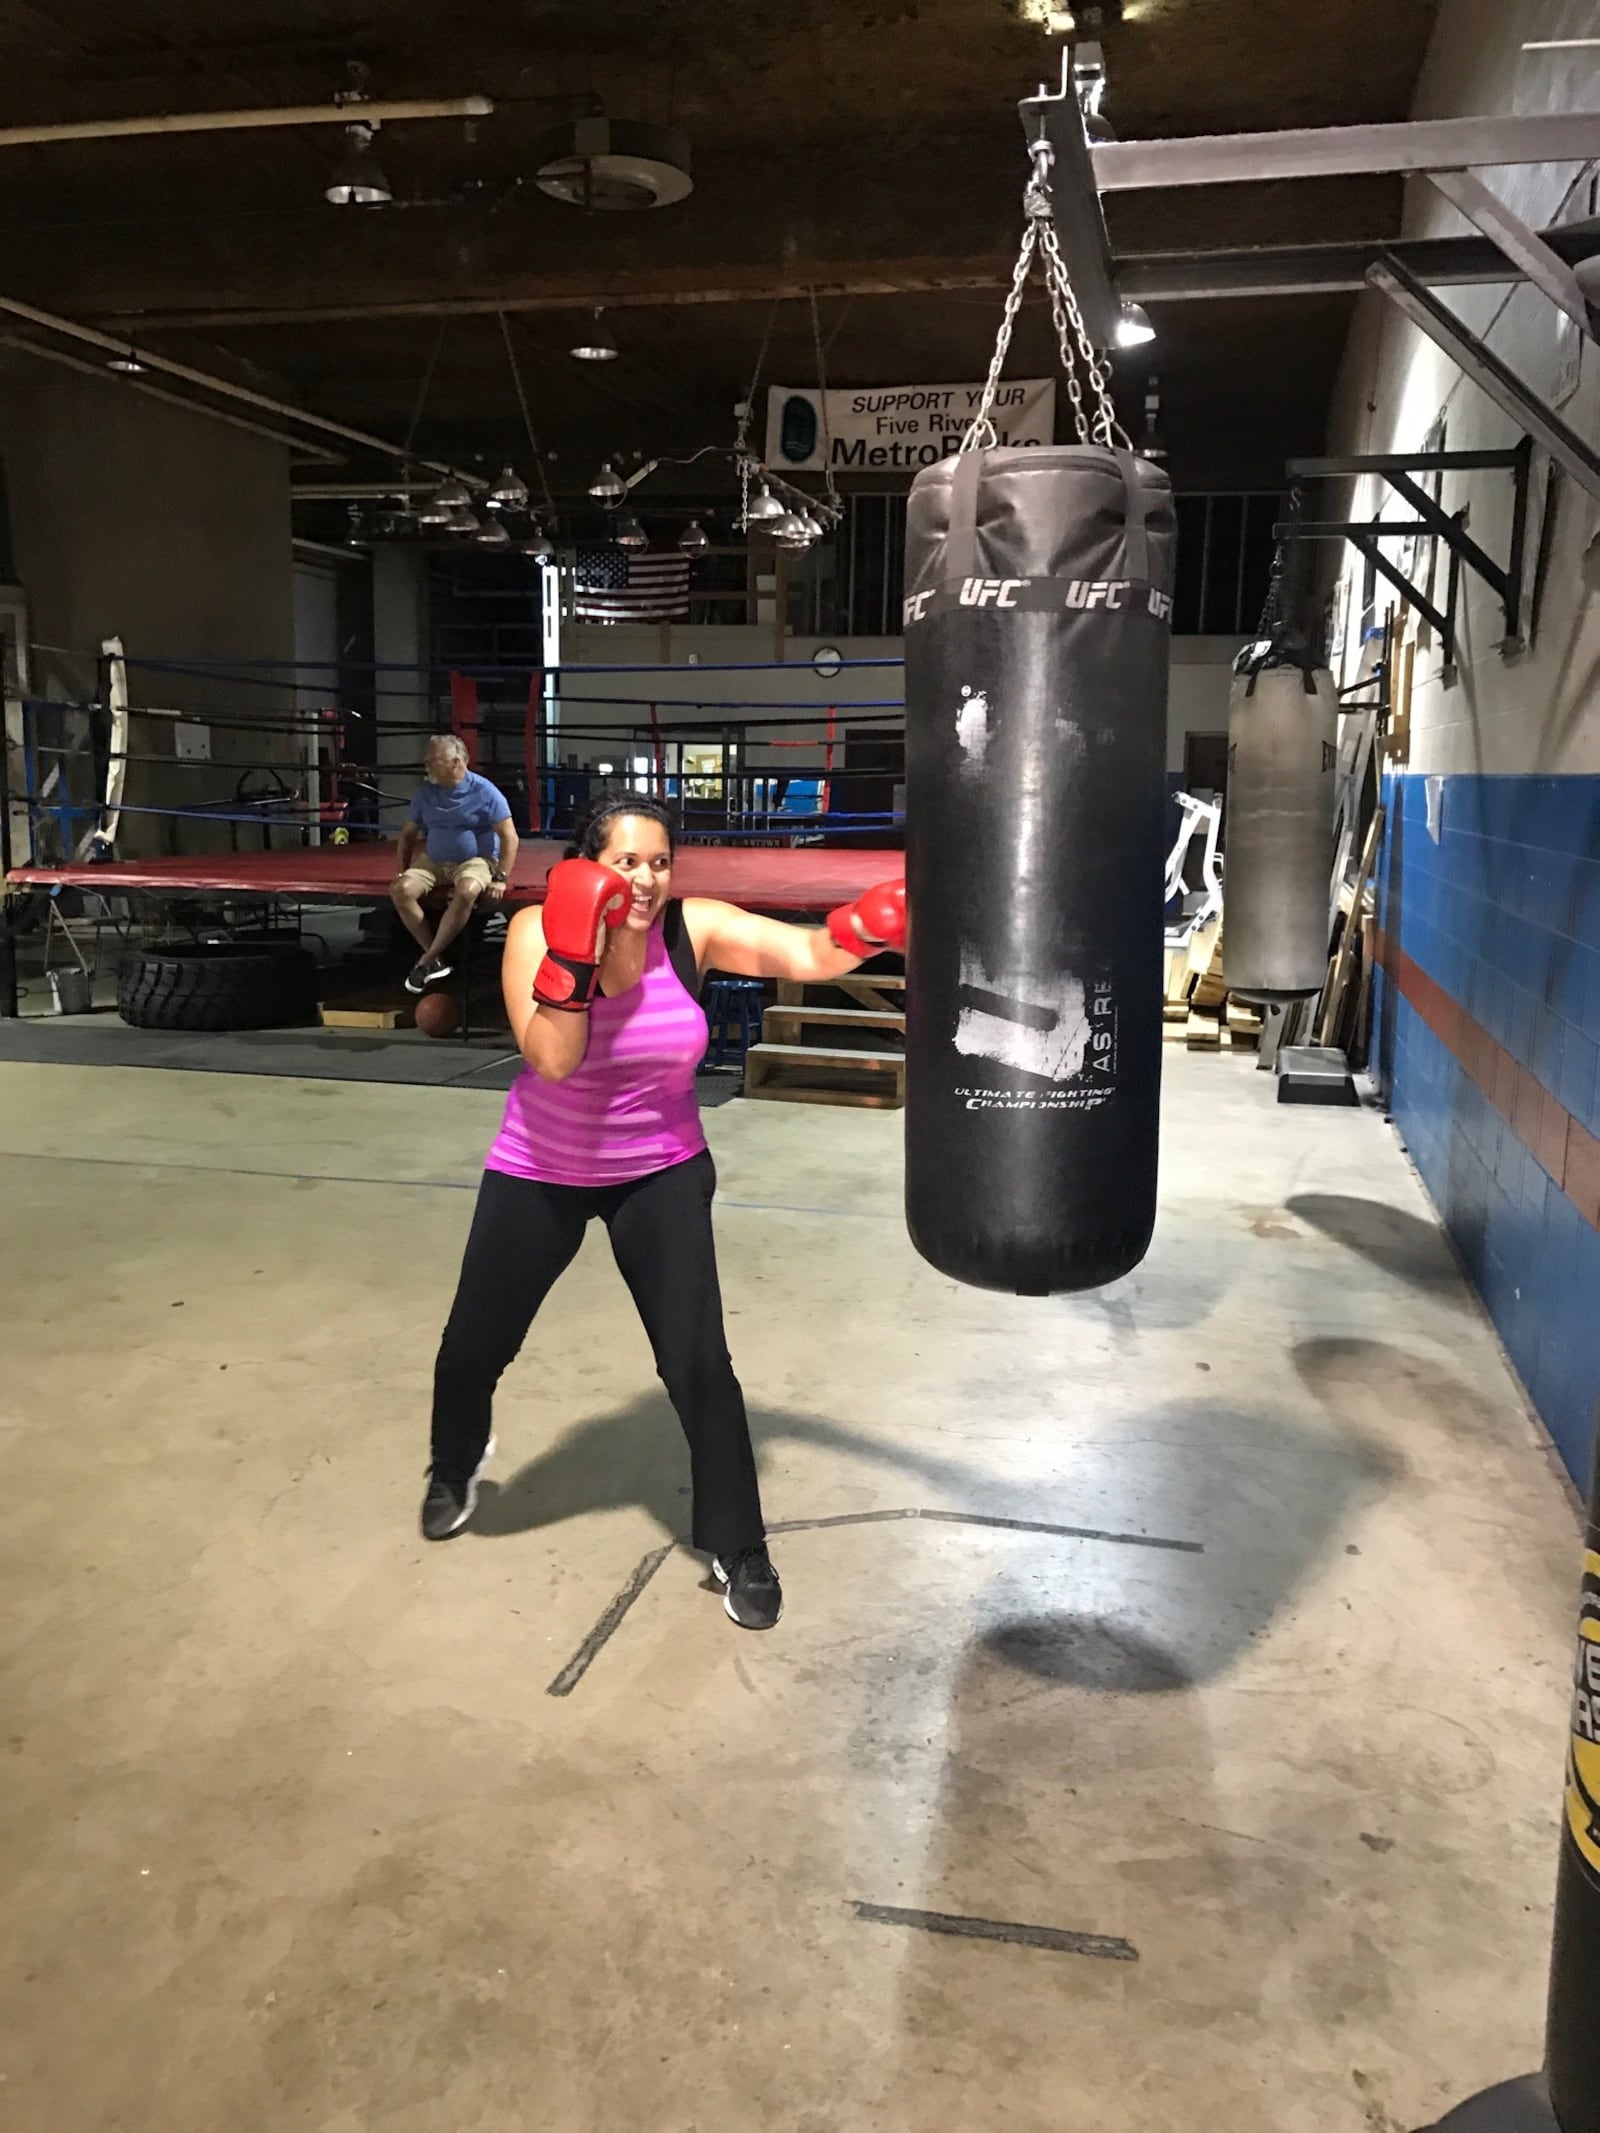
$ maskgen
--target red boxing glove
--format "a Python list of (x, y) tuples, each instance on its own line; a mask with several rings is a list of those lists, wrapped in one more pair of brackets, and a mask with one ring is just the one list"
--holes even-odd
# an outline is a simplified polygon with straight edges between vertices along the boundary
[[(907, 926), (906, 893), (903, 878), (876, 884), (850, 905), (838, 907), (828, 915), (827, 930), (836, 944), (859, 958), (867, 958), (885, 949), (902, 951), (906, 945)], [(859, 920), (859, 934), (851, 920)]]
[(534, 980), (535, 1001), (564, 1010), (580, 1010), (590, 1003), (598, 987), (601, 930), (622, 926), (628, 914), (632, 895), (627, 880), (611, 868), (581, 857), (559, 862), (549, 873), (542, 916), (547, 951)]

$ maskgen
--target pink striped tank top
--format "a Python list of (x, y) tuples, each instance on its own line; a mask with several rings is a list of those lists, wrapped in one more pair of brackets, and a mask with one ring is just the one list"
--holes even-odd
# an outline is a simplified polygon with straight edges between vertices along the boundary
[(659, 920), (649, 931), (641, 982), (616, 997), (597, 996), (589, 1011), (588, 1047), (581, 1066), (563, 1083), (544, 1082), (526, 1066), (510, 1089), (499, 1131), (486, 1160), (486, 1167), (515, 1176), (555, 1184), (592, 1187), (624, 1183), (693, 1158), (706, 1147), (695, 1090), (695, 1073), (709, 1040), (705, 1015), (674, 972)]

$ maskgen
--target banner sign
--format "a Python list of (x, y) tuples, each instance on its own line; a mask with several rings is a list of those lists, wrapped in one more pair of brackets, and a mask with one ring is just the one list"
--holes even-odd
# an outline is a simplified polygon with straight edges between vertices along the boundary
[[(917, 470), (954, 454), (983, 397), (982, 384), (901, 386), (819, 390), (770, 387), (765, 461), (776, 471), (822, 471), (831, 464), (834, 473)], [(1055, 380), (1001, 380), (992, 409), (992, 419), (1000, 445), (1048, 444), (1054, 442)]]

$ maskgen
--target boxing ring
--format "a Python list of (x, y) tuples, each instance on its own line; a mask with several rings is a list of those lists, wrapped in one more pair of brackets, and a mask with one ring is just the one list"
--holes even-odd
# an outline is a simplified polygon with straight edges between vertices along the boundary
[[(521, 840), (506, 904), (538, 902), (572, 825), (597, 790), (628, 787), (669, 803), (680, 821), (676, 890), (796, 918), (817, 916), (903, 869), (903, 819), (891, 769), (904, 734), (897, 659), (841, 660), (838, 669), (891, 668), (894, 695), (846, 679), (834, 703), (794, 694), (811, 669), (783, 662), (430, 666), (137, 656), (109, 638), (92, 658), (92, 687), (11, 697), (0, 764), (0, 865), (7, 891), (0, 941), (0, 1017), (16, 1013), (17, 936), (42, 899), (59, 912), (64, 891), (120, 900), (133, 925), (149, 913), (176, 932), (202, 919), (210, 934), (297, 927), (296, 905), (385, 904), (394, 876), (394, 841), (424, 774), (423, 743), (434, 732), (458, 736), (471, 764), (505, 792)], [(867, 737), (880, 761), (853, 789), (844, 750)], [(766, 701), (750, 701), (739, 676), (786, 675)], [(850, 806), (849, 790), (869, 790), (888, 805)]]
[[(377, 902), (386, 898), (394, 876), (393, 848), (385, 842), (280, 850), (13, 867), (5, 877), (11, 885), (49, 890), (65, 887), (155, 894)], [(816, 915), (859, 896), (867, 887), (903, 870), (903, 852), (891, 849), (799, 847), (779, 849), (686, 844), (679, 852), (672, 885), (678, 895), (718, 898), (760, 911)], [(566, 848), (560, 840), (524, 840), (506, 898), (508, 906), (543, 901), (545, 876)]]

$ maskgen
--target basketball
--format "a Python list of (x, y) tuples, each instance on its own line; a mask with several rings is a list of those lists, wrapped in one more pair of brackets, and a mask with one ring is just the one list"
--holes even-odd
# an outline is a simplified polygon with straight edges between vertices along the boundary
[(429, 991), (421, 995), (416, 1004), (414, 1018), (416, 1027), (430, 1038), (443, 1038), (455, 1032), (460, 1024), (460, 1010), (455, 996), (445, 991)]

